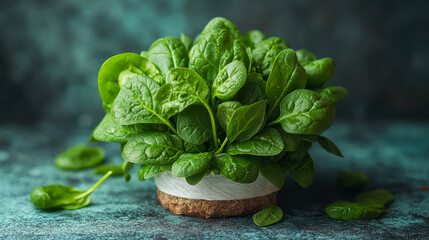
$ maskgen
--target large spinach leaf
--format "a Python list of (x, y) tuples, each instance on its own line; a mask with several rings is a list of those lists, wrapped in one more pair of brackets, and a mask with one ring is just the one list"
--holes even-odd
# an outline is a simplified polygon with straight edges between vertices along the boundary
[(244, 141), (248, 140), (252, 137), (259, 131), (262, 126), (264, 122), (265, 116), (266, 103), (263, 100), (256, 103), (250, 105), (242, 106), (236, 109), (230, 119), (227, 129), (227, 135), (229, 142), (233, 143), (236, 139), (239, 141)]
[(232, 99), (243, 86), (246, 82), (247, 76), (247, 71), (246, 67), (243, 62), (239, 61), (233, 61), (227, 65), (220, 71), (215, 80), (211, 89), (212, 105), (213, 107), (215, 104), (215, 96), (222, 100), (228, 100)]
[(177, 131), (180, 137), (187, 142), (195, 145), (199, 145), (204, 143), (208, 141), (212, 136), (210, 116), (204, 107), (197, 105), (191, 105), (177, 115)]
[(122, 152), (122, 157), (128, 162), (134, 163), (142, 165), (154, 165), (158, 166), (167, 165), (173, 164), (184, 152), (184, 148), (182, 140), (177, 135), (165, 133), (155, 132), (146, 132), (148, 133), (143, 133), (132, 138), (126, 143)]
[(173, 176), (178, 177), (188, 177), (192, 176), (201, 172), (205, 172), (211, 162), (212, 157), (213, 157), (212, 153), (208, 152), (204, 152), (206, 153), (186, 153), (181, 155), (178, 159), (172, 166), (172, 167), (171, 171)]
[(269, 119), (273, 114), (279, 113), (277, 108), (281, 102), (283, 98), (287, 96), (291, 92), (296, 89), (304, 88), (306, 84), (306, 75), (304, 70), (298, 62), (295, 52), (291, 49), (286, 49), (279, 53), (275, 60), (270, 74), (266, 83), (267, 101), (269, 105), (268, 114), (267, 114)]
[(110, 111), (111, 105), (114, 101), (120, 90), (119, 79), (121, 74), (126, 74), (125, 78), (132, 73), (143, 74), (160, 84), (164, 83), (164, 79), (155, 65), (146, 58), (134, 53), (124, 53), (112, 57), (106, 60), (100, 69), (98, 77), (98, 82), (99, 90), (105, 109)]
[(188, 66), (189, 59), (188, 58), (188, 52), (185, 46), (181, 40), (175, 37), (165, 37), (160, 39), (159, 39), (152, 44), (148, 51), (148, 59), (154, 63), (160, 70), (163, 76), (167, 77), (169, 72), (171, 68), (186, 67)]
[(255, 157), (247, 156), (245, 155), (233, 156), (227, 153), (215, 155), (216, 165), (222, 175), (227, 178), (236, 182), (243, 183), (252, 183), (257, 179), (259, 172), (257, 160)]
[(232, 116), (236, 109), (237, 109), (243, 105), (240, 102), (236, 101), (228, 101), (220, 104), (217, 109), (217, 119), (219, 123), (219, 124), (224, 131), (226, 131)]
[(280, 114), (279, 118), (269, 124), (270, 125), (277, 123), (281, 123), (283, 130), (289, 133), (299, 134), (318, 135), (329, 127), (333, 120), (330, 115), (330, 108), (328, 103), (320, 98), (318, 94), (312, 91), (305, 89), (297, 89), (285, 97), (282, 101), (280, 107)]
[(227, 152), (231, 155), (236, 155), (243, 154), (259, 156), (273, 156), (278, 154), (284, 149), (284, 144), (282, 138), (280, 134), (276, 129), (272, 128), (266, 128), (260, 132), (250, 139), (246, 141), (235, 143), (229, 146)]

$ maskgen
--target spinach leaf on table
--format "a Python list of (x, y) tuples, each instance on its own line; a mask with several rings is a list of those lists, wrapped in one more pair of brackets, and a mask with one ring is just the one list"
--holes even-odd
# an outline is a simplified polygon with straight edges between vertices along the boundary
[(280, 221), (283, 217), (283, 212), (281, 208), (275, 205), (269, 205), (262, 210), (258, 212), (253, 215), (253, 220), (255, 224), (262, 227), (266, 226), (271, 225)]
[(333, 203), (326, 207), (325, 212), (332, 218), (342, 220), (365, 220), (372, 219), (380, 217), (387, 212), (385, 208), (381, 208), (357, 202), (339, 201)]
[(109, 171), (94, 185), (88, 189), (83, 191), (78, 190), (72, 187), (60, 185), (51, 185), (40, 187), (38, 187), (31, 192), (30, 199), (31, 201), (36, 208), (41, 209), (59, 208), (64, 209), (76, 209), (84, 207), (90, 204), (90, 196), (95, 189), (105, 180), (113, 173)]
[(393, 201), (394, 203), (394, 197), (392, 193), (385, 189), (378, 189), (373, 191), (363, 192), (361, 193), (356, 196), (355, 199), (356, 202), (368, 205), (377, 206), (381, 206), (386, 207), (392, 203)]
[(98, 165), (102, 163), (104, 159), (105, 154), (103, 148), (95, 148), (89, 147), (85, 145), (78, 145), (71, 147), (64, 152), (60, 154), (56, 157), (54, 162), (57, 167), (63, 170), (78, 170), (93, 167)]

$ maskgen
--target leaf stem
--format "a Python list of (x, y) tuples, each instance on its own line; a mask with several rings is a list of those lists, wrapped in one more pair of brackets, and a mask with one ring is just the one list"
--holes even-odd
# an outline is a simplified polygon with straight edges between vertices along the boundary
[(279, 122), (277, 118), (276, 120), (274, 120), (270, 122), (266, 125), (268, 127), (276, 124), (280, 122), (280, 120)]
[(177, 131), (170, 122), (169, 120), (168, 120), (164, 122), (173, 132), (174, 134), (178, 135), (178, 132)]
[(87, 190), (81, 195), (79, 195), (74, 199), (79, 199), (85, 197), (90, 194), (102, 183), (111, 175), (112, 175), (113, 172), (112, 171), (108, 171), (99, 181)]
[(218, 143), (216, 127), (214, 116), (212, 111), (210, 107), (204, 101), (203, 104), (205, 108), (206, 108), (210, 116), (212, 128), (213, 135), (213, 139), (215, 147), (215, 148), (219, 148), (219, 143)]
[(226, 137), (221, 146), (215, 153), (215, 155), (216, 155), (222, 152), (223, 150), (223, 149), (227, 143), (228, 142), (228, 138)]

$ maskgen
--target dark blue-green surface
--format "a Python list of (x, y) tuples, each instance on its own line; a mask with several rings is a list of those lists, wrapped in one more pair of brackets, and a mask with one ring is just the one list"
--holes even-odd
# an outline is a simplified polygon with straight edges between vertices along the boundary
[[(122, 178), (110, 178), (95, 191), (90, 206), (78, 210), (44, 211), (35, 209), (29, 200), (29, 194), (37, 186), (52, 184), (70, 185), (82, 189), (89, 187), (99, 178), (89, 170), (73, 172), (65, 172), (55, 168), (53, 160), (57, 154), (74, 144), (86, 142), (91, 129), (60, 129), (51, 125), (42, 125), (30, 128), (7, 126), (0, 126), (0, 239), (34, 238), (47, 239), (67, 239), (71, 238), (92, 239), (106, 238), (111, 239), (155, 238), (175, 239), (188, 238), (192, 239), (209, 238), (232, 239), (270, 238), (291, 239), (302, 238), (349, 239), (424, 239), (429, 237), (429, 192), (419, 189), (424, 185), (429, 185), (429, 149), (428, 144), (429, 124), (381, 123), (362, 126), (336, 122), (326, 135), (338, 143), (346, 158), (340, 159), (323, 152), (319, 146), (314, 147), (312, 154), (317, 171), (316, 182), (308, 189), (301, 189), (291, 179), (287, 179), (285, 187), (280, 193), (279, 202), (285, 213), (285, 219), (280, 223), (269, 227), (261, 228), (253, 224), (251, 216), (238, 217), (222, 219), (205, 219), (172, 215), (157, 204), (154, 181), (138, 182), (135, 176), (130, 183), (125, 183)], [(333, 201), (353, 199), (354, 193), (348, 193), (341, 190), (336, 186), (336, 176), (338, 171), (345, 169), (366, 171), (374, 183), (369, 189), (382, 187), (394, 192), (396, 200), (390, 208), (390, 212), (383, 218), (378, 220), (345, 222), (331, 219), (325, 214), (324, 207)], [(120, 163), (119, 146), (112, 144), (103, 145), (107, 152), (107, 162)]]

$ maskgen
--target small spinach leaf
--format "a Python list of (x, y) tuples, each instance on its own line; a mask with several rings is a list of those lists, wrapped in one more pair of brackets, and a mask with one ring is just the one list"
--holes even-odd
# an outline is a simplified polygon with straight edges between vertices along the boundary
[(306, 49), (300, 49), (296, 50), (296, 53), (299, 63), (303, 66), (317, 59), (315, 55)]
[(255, 224), (262, 227), (265, 226), (271, 225), (280, 221), (283, 217), (283, 212), (281, 208), (275, 205), (269, 205), (262, 210), (258, 212), (253, 215), (253, 220)]
[(105, 154), (103, 148), (95, 148), (89, 147), (85, 145), (77, 145), (68, 149), (64, 152), (58, 155), (55, 159), (55, 165), (59, 168), (63, 170), (78, 170), (93, 167), (98, 165), (102, 163), (104, 159)]
[[(125, 160), (121, 166), (123, 173), (125, 181), (128, 182), (130, 181), (131, 177), (130, 173), (134, 166), (134, 163), (126, 161)], [(125, 146), (125, 144), (121, 144), (121, 156), (123, 153), (123, 149)]]
[(178, 177), (189, 177), (206, 170), (211, 162), (212, 157), (213, 157), (212, 153), (208, 152), (204, 152), (206, 153), (188, 153), (182, 154), (172, 166), (172, 167), (171, 171), (173, 176)]
[(392, 203), (393, 201), (394, 203), (394, 197), (392, 193), (385, 189), (378, 189), (373, 191), (363, 192), (361, 193), (355, 197), (355, 201), (363, 204), (375, 206), (382, 206), (386, 207)]
[(230, 145), (227, 151), (230, 155), (236, 155), (243, 154), (259, 156), (273, 156), (278, 154), (284, 149), (284, 144), (282, 138), (280, 134), (276, 129), (272, 128), (266, 128), (257, 134), (249, 140), (236, 143)]
[(246, 155), (233, 156), (227, 153), (223, 153), (215, 156), (216, 164), (218, 170), (219, 168), (221, 175), (233, 181), (241, 183), (251, 183), (255, 181), (258, 177), (259, 171), (255, 157), (246, 156)]
[(95, 189), (105, 180), (113, 173), (109, 171), (94, 185), (90, 188), (84, 191), (78, 190), (72, 187), (60, 185), (51, 185), (40, 187), (35, 188), (30, 195), (30, 199), (34, 206), (39, 209), (61, 208), (64, 209), (76, 209), (84, 207), (90, 204), (90, 196)]
[(206, 176), (208, 171), (210, 172), (212, 171), (207, 170), (202, 172), (201, 172), (191, 176), (187, 177), (186, 178), (187, 183), (190, 185), (195, 185), (199, 183), (204, 177), (205, 176)]
[(327, 138), (323, 136), (319, 136), (317, 140), (321, 147), (327, 151), (328, 152), (340, 157), (344, 157), (339, 149), (332, 141)]
[(318, 93), (321, 97), (323, 99), (329, 103), (331, 105), (336, 104), (342, 100), (346, 97), (348, 93), (347, 90), (341, 87), (337, 86), (332, 86), (323, 88), (315, 89), (313, 90)]
[(263, 100), (256, 103), (250, 105), (242, 106), (236, 109), (230, 119), (227, 129), (227, 135), (228, 139), (231, 143), (237, 139), (239, 141), (244, 141), (248, 140), (258, 132), (264, 123), (265, 115), (266, 104)]
[(239, 61), (233, 61), (227, 65), (220, 71), (215, 80), (211, 89), (212, 91), (212, 106), (214, 106), (215, 96), (222, 100), (228, 100), (232, 99), (243, 86), (246, 82), (247, 76), (247, 70), (243, 62)]
[(184, 33), (182, 31), (181, 36), (181, 41), (185, 47), (186, 51), (189, 51), (193, 44), (193, 39)]
[(306, 88), (318, 88), (323, 86), (327, 81), (331, 79), (334, 73), (335, 69), (335, 65), (334, 61), (330, 58), (323, 58), (311, 62), (305, 65), (304, 68), (306, 72), (307, 76), (307, 83)]
[(261, 42), (266, 38), (264, 34), (260, 31), (256, 30), (251, 30), (244, 35), (242, 39), (244, 44), (248, 47), (252, 49), (253, 49)]
[(178, 38), (174, 37), (165, 37), (155, 41), (151, 46), (148, 51), (148, 56), (149, 60), (153, 62), (160, 70), (163, 76), (167, 77), (169, 72), (171, 68), (186, 67), (188, 66), (189, 59), (188, 58), (188, 52), (185, 46)]
[(227, 131), (227, 128), (231, 118), (236, 109), (237, 109), (243, 105), (240, 102), (236, 101), (227, 101), (218, 105), (217, 112), (217, 119), (221, 128)]
[(366, 220), (371, 219), (378, 218), (386, 212), (385, 208), (380, 208), (367, 205), (361, 203), (357, 203), (345, 201), (339, 201), (333, 203), (326, 207), (325, 211), (331, 218), (343, 220)]
[(267, 79), (270, 74), (275, 59), (281, 51), (285, 50), (289, 47), (287, 43), (282, 39), (278, 37), (272, 37), (259, 42), (256, 46), (252, 51), (253, 60), (253, 64), (255, 67), (257, 72), (262, 74), (263, 78)]

